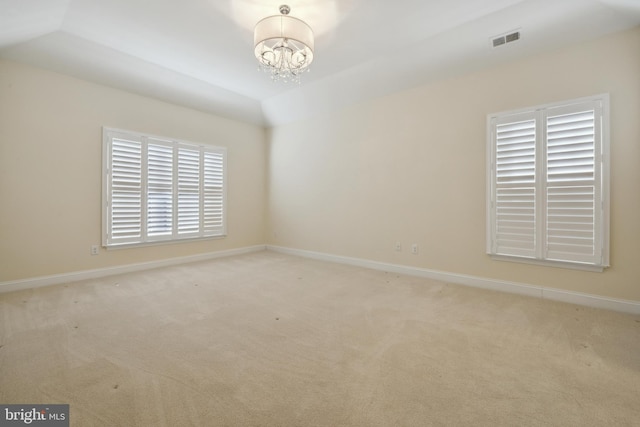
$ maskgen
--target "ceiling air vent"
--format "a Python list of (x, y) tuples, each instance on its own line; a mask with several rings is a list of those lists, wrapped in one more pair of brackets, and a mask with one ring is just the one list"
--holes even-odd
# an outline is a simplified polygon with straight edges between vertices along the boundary
[(516, 41), (520, 39), (520, 31), (518, 30), (514, 31), (492, 38), (492, 44), (494, 48)]

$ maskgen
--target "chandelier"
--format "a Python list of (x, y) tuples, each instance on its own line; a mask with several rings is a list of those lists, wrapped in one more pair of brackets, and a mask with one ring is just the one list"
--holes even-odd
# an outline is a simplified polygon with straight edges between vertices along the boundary
[(313, 60), (314, 38), (312, 29), (302, 20), (289, 16), (290, 6), (282, 5), (279, 9), (281, 14), (262, 19), (255, 25), (254, 34), (255, 55), (260, 64), (259, 68), (270, 75), (273, 81), (300, 83), (300, 74), (309, 70), (309, 66)]

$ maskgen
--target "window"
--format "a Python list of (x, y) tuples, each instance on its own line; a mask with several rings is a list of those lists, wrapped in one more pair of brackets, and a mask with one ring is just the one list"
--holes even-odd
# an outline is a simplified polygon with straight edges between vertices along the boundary
[(488, 115), (488, 155), (487, 252), (496, 259), (515, 260), (600, 271), (609, 265), (609, 194), (608, 94), (594, 97), (535, 107), (523, 110)]
[(103, 128), (103, 135), (103, 245), (107, 247), (126, 246), (179, 240), (217, 237), (226, 235), (225, 201), (226, 197), (226, 149), (143, 135), (132, 132)]

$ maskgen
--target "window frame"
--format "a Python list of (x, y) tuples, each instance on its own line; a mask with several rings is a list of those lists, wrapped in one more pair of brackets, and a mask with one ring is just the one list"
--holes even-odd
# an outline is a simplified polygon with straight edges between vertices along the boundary
[[(586, 97), (496, 113), (487, 114), (487, 126), (486, 177), (487, 181), (486, 208), (486, 252), (493, 260), (507, 261), (600, 272), (610, 266), (609, 254), (610, 218), (610, 126), (609, 94), (600, 94), (594, 96)], [(549, 195), (546, 190), (550, 187), (547, 171), (550, 162), (547, 156), (548, 143), (547, 138), (548, 118), (559, 117), (564, 110), (568, 114), (587, 104), (594, 105), (594, 154), (593, 167), (594, 207), (592, 212), (594, 224), (593, 246), (594, 250), (593, 260), (588, 262), (580, 260), (556, 259), (549, 257), (547, 220), (551, 215), (548, 209)], [(503, 124), (515, 124), (530, 118), (535, 119), (535, 137), (534, 168), (535, 180), (534, 211), (535, 239), (533, 244), (534, 256), (511, 253), (499, 253), (497, 246), (497, 200), (496, 192), (498, 185), (496, 158), (497, 144), (496, 126)]]
[[(227, 149), (222, 147), (107, 127), (103, 127), (102, 162), (102, 246), (109, 250), (113, 249), (176, 243), (223, 238), (227, 236)], [(139, 164), (133, 165), (133, 170), (139, 173), (139, 182), (134, 178), (136, 188), (134, 192), (139, 193), (139, 209), (135, 209), (139, 216), (133, 229), (139, 236), (117, 238), (113, 236), (113, 183), (112, 176), (114, 161), (112, 157), (114, 140), (121, 141), (123, 145), (139, 146)], [(150, 206), (149, 168), (152, 162), (149, 156), (149, 145), (153, 150), (163, 146), (170, 157), (170, 168), (162, 170), (168, 177), (171, 209), (164, 219), (160, 211), (160, 222), (164, 221), (169, 231), (164, 230), (160, 233), (150, 232), (149, 218), (153, 217), (153, 206)], [(185, 210), (179, 210), (180, 197), (179, 186), (184, 180), (184, 169), (179, 160), (180, 153), (197, 153), (197, 191), (192, 189), (191, 194), (196, 196), (198, 232), (186, 232), (187, 226), (179, 227), (179, 214)]]

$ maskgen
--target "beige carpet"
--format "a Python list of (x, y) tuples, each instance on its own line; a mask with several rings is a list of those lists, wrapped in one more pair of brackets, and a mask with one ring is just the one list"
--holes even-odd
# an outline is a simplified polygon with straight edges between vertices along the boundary
[(121, 276), (0, 295), (0, 403), (69, 403), (72, 426), (577, 426), (640, 426), (640, 317), (440, 283), (422, 279), (299, 258), (271, 252), (259, 253)]

